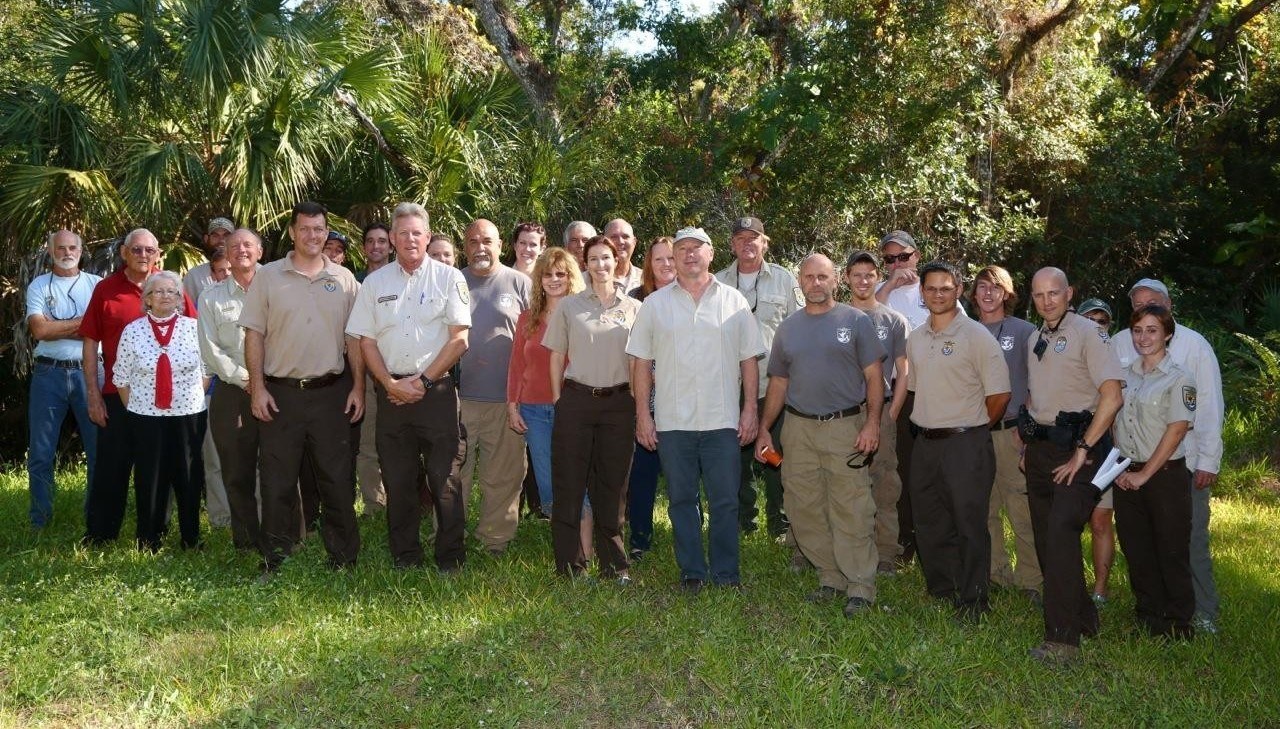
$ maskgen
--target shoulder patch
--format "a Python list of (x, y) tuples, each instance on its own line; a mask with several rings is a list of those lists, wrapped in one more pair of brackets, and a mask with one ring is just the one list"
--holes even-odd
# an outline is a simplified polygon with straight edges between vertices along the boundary
[(1197, 392), (1195, 387), (1191, 386), (1182, 386), (1182, 395), (1183, 403), (1187, 410), (1193, 412), (1196, 410), (1196, 404)]
[(805, 298), (802, 289), (798, 286), (793, 287), (793, 295), (796, 302), (797, 306), (801, 307), (805, 307)]
[(1107, 331), (1100, 326), (1097, 331), (1100, 338), (1105, 342), (1109, 342), (1110, 338)]
[(456, 281), (456, 289), (462, 302), (463, 303), (469, 305), (470, 301), (469, 293), (469, 289), (464, 281)]

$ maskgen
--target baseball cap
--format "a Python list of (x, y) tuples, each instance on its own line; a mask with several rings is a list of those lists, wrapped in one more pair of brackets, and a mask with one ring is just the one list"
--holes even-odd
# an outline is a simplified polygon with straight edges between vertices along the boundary
[(847, 269), (856, 263), (863, 262), (868, 262), (877, 268), (881, 265), (878, 258), (873, 252), (865, 250), (858, 250), (851, 253), (847, 259), (845, 267)]
[(899, 230), (894, 230), (883, 237), (879, 242), (879, 246), (882, 250), (888, 243), (896, 243), (902, 246), (913, 250), (917, 249), (917, 245), (913, 237), (905, 231)]
[(1132, 298), (1134, 291), (1140, 288), (1146, 288), (1159, 294), (1166, 298), (1169, 298), (1169, 291), (1166, 285), (1162, 282), (1158, 280), (1150, 278), (1143, 278), (1134, 284), (1129, 290), (1129, 294)]
[(1095, 311), (1100, 311), (1106, 314), (1109, 319), (1114, 319), (1113, 313), (1110, 307), (1105, 301), (1095, 298), (1091, 298), (1082, 302), (1076, 313), (1082, 315)]
[(731, 236), (743, 231), (749, 230), (763, 236), (765, 232), (763, 224), (758, 218), (750, 216), (737, 218), (733, 223)]
[(686, 227), (679, 230), (674, 234), (673, 239), (676, 243), (683, 239), (692, 239), (700, 241), (705, 244), (711, 245), (712, 241), (703, 228), (699, 227)]
[(206, 233), (212, 233), (216, 230), (223, 230), (230, 233), (235, 231), (235, 225), (231, 220), (225, 217), (215, 217), (210, 220), (207, 227)]
[(348, 246), (348, 241), (346, 237), (338, 231), (330, 230), (327, 237), (326, 241), (335, 240), (339, 241), (344, 251)]

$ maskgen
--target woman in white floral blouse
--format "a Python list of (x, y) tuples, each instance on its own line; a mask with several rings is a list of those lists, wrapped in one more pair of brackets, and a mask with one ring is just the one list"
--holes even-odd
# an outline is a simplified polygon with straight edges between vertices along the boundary
[(181, 315), (183, 288), (177, 274), (163, 270), (150, 276), (143, 285), (143, 316), (125, 326), (119, 343), (113, 379), (132, 421), (137, 447), (135, 466), (135, 493), (138, 548), (157, 552), (166, 527), (166, 513), (170, 490), (174, 492), (183, 549), (201, 547), (199, 524), (201, 467), (195, 460), (201, 446), (205, 405), (204, 393), (208, 386), (199, 350), (196, 319)]

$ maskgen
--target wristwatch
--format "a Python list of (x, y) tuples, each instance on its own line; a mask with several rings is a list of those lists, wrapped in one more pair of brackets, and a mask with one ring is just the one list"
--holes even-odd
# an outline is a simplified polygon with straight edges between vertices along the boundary
[(1087, 451), (1091, 450), (1093, 448), (1084, 440), (1083, 436), (1075, 441), (1074, 448), (1079, 449), (1083, 449)]
[(430, 390), (434, 385), (436, 381), (432, 379), (424, 373), (421, 377), (424, 384), (424, 390)]

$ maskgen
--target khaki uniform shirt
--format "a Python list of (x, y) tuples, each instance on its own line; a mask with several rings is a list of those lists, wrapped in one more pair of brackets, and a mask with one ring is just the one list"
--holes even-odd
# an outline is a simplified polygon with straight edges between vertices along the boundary
[(239, 324), (247, 292), (232, 276), (223, 281), (207, 288), (200, 297), (197, 317), (200, 336), (200, 350), (207, 374), (215, 376), (224, 382), (243, 388), (247, 388), (249, 376), (245, 363), (244, 350), (244, 330)]
[[(1041, 425), (1053, 425), (1059, 412), (1095, 411), (1099, 398), (1099, 388), (1107, 380), (1123, 381), (1125, 376), (1107, 333), (1094, 322), (1073, 312), (1067, 312), (1056, 330), (1051, 331), (1042, 326), (1036, 336), (1030, 337), (1027, 342), (1029, 397), (1029, 410), (1032, 417)], [(1046, 343), (1042, 356), (1037, 357), (1033, 349), (1042, 338)]]
[[(1196, 409), (1196, 388), (1192, 376), (1167, 355), (1149, 372), (1143, 373), (1141, 358), (1135, 360), (1125, 371), (1124, 405), (1114, 424), (1115, 445), (1124, 456), (1138, 462), (1145, 462), (1152, 456), (1169, 425), (1181, 421), (1193, 422)], [(1178, 445), (1170, 460), (1185, 457), (1185, 438)]]
[(804, 305), (804, 297), (796, 278), (788, 269), (776, 264), (765, 262), (757, 275), (754, 292), (745, 291), (741, 284), (736, 260), (731, 265), (715, 274), (716, 278), (744, 295), (759, 326), (766, 353), (760, 364), (759, 396), (763, 399), (767, 386), (768, 359), (774, 336), (781, 322)]
[(286, 257), (260, 268), (246, 297), (240, 321), (240, 326), (263, 334), (265, 338), (264, 374), (269, 377), (310, 378), (344, 371), (344, 332), (359, 286), (350, 270), (325, 259), (324, 268), (311, 278), (294, 268), (292, 251)]
[(741, 391), (740, 362), (765, 354), (760, 329), (745, 298), (738, 291), (714, 278), (698, 302), (677, 282), (651, 293), (640, 308), (626, 348), (627, 354), (655, 362), (655, 418), (657, 430), (705, 431), (737, 428), (740, 412)]
[(549, 318), (542, 345), (552, 351), (567, 355), (568, 361), (564, 377), (592, 387), (609, 387), (629, 381), (629, 359), (625, 351), (629, 335), (641, 305), (618, 290), (616, 301), (608, 309), (604, 306), (594, 290), (590, 288), (580, 293), (563, 298)]
[(998, 343), (982, 324), (957, 313), (954, 319), (940, 332), (932, 331), (928, 321), (913, 330), (907, 338), (907, 354), (909, 365), (909, 388), (917, 394), (910, 420), (922, 428), (943, 428), (985, 426), (989, 421), (986, 403), (987, 396), (1011, 392), (1009, 371)]
[(470, 326), (471, 318), (468, 288), (460, 271), (427, 257), (413, 272), (407, 272), (398, 262), (383, 267), (368, 275), (358, 294), (346, 327), (346, 334), (355, 337), (376, 339), (378, 350), (390, 375), (422, 374), (449, 341), (449, 326)]

